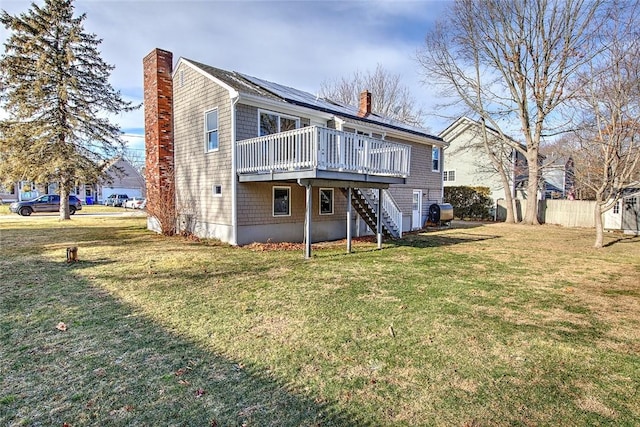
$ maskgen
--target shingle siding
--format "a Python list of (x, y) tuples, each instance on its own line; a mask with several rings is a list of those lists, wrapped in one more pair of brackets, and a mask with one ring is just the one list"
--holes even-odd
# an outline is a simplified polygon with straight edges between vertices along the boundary
[[(306, 189), (296, 183), (286, 182), (270, 182), (266, 183), (239, 183), (238, 188), (238, 244), (243, 244), (259, 241), (302, 241), (303, 237), (306, 205)], [(346, 199), (339, 188), (334, 188), (334, 213), (330, 215), (319, 215), (319, 193), (320, 187), (312, 187), (312, 242), (340, 239), (345, 236), (346, 224)], [(291, 197), (290, 216), (273, 216), (273, 187), (289, 187)]]
[(497, 173), (493, 169), (491, 162), (484, 148), (478, 141), (479, 138), (478, 131), (473, 127), (457, 134), (454, 138), (448, 138), (448, 141), (451, 145), (444, 151), (448, 154), (446, 160), (443, 164), (446, 171), (455, 171), (455, 181), (445, 181), (443, 186), (484, 186), (489, 188), (491, 192), (490, 197), (494, 200), (505, 197), (505, 188)]
[(253, 138), (258, 136), (258, 107), (242, 104), (238, 104), (236, 107), (236, 137), (237, 141)]
[[(253, 225), (260, 225), (286, 223), (304, 223), (304, 217), (306, 209), (306, 195), (305, 188), (294, 182), (270, 182), (266, 183), (238, 183), (238, 226)], [(312, 187), (312, 222), (332, 221), (336, 217), (343, 219), (346, 212), (346, 199), (338, 187), (334, 189), (334, 215), (319, 215), (319, 187)], [(291, 191), (291, 216), (273, 216), (273, 187), (289, 187)]]
[[(177, 209), (181, 227), (196, 224), (200, 227), (210, 228), (211, 224), (231, 226), (232, 222), (232, 191), (231, 170), (232, 164), (231, 113), (230, 98), (227, 90), (185, 64), (181, 64), (176, 72), (180, 77), (180, 84), (174, 85), (174, 137), (175, 175), (177, 202)], [(219, 150), (206, 153), (205, 136), (205, 112), (216, 108), (218, 112), (218, 132)], [(214, 185), (220, 185), (222, 189), (222, 196), (214, 196), (213, 191)]]
[[(421, 227), (424, 223), (430, 205), (434, 203), (442, 203), (442, 177), (441, 172), (432, 172), (432, 145), (419, 144), (415, 143), (408, 143), (411, 147), (411, 156), (410, 175), (406, 180), (406, 184), (402, 185), (394, 184), (390, 186), (389, 190), (401, 211), (403, 212), (404, 222), (411, 221), (413, 210), (413, 190), (422, 190), (422, 217), (421, 224), (403, 224), (403, 230)], [(385, 140), (403, 143), (407, 144), (407, 142), (399, 139), (388, 138)]]

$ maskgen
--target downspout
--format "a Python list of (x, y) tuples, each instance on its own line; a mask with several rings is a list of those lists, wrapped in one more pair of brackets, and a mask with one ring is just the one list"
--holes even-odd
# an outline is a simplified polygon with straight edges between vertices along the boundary
[(231, 119), (231, 161), (232, 165), (231, 170), (231, 217), (232, 234), (230, 243), (233, 245), (238, 245), (237, 214), (237, 169), (236, 146), (236, 105), (239, 100), (239, 93), (236, 91), (230, 95)]
[(445, 150), (449, 147), (443, 145), (441, 148), (441, 162), (440, 175), (441, 199), (440, 197), (441, 203), (444, 203), (444, 181), (443, 176), (444, 178), (445, 162)]

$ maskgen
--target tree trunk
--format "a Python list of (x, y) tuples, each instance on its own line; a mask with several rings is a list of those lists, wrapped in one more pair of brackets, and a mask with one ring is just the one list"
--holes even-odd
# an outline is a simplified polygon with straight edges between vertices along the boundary
[(61, 182), (59, 187), (60, 191), (60, 220), (70, 220), (69, 203), (69, 191), (68, 186), (66, 182)]
[(525, 215), (522, 222), (525, 224), (534, 225), (539, 225), (540, 223), (538, 217), (538, 182), (539, 168), (537, 160), (538, 160), (538, 150), (531, 150), (527, 153), (528, 169), (527, 200)]
[(505, 196), (506, 217), (505, 222), (508, 223), (517, 223), (515, 212), (513, 198), (511, 191), (511, 185), (508, 179), (507, 180), (501, 172), (501, 180), (504, 188)]
[(596, 237), (594, 245), (594, 248), (602, 248), (603, 244), (604, 228), (602, 216), (602, 206), (599, 201), (595, 204), (594, 213), (595, 227), (596, 233)]

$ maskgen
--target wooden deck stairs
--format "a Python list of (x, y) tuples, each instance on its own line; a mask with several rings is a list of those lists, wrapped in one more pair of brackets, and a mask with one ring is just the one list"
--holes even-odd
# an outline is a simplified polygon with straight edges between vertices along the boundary
[[(353, 188), (351, 204), (356, 211), (374, 233), (377, 228), (378, 204), (374, 190), (368, 189)], [(395, 223), (391, 214), (382, 208), (382, 228), (383, 236), (387, 238), (401, 238), (401, 225)], [(348, 198), (348, 192), (346, 188), (340, 188), (343, 194)], [(390, 198), (390, 195), (385, 196)]]

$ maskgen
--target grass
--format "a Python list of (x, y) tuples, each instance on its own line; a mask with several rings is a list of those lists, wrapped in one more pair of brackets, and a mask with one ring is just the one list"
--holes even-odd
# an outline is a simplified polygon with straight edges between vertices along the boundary
[[(16, 216), (0, 218), (0, 352), (0, 425), (181, 425), (196, 426), (437, 425), (480, 426), (493, 425), (636, 425), (640, 424), (640, 238), (608, 234), (608, 248), (592, 250), (591, 230), (495, 224), (412, 234), (377, 251), (372, 243), (357, 242), (354, 254), (344, 255), (344, 244), (319, 244), (312, 260), (304, 261), (301, 250), (266, 250), (264, 245), (236, 248), (214, 242), (160, 237), (145, 231), (145, 218), (75, 216), (69, 223), (50, 218), (36, 221)], [(65, 247), (79, 245), (80, 263), (64, 264)], [(55, 329), (60, 321), (66, 323), (67, 331)]]
[[(77, 215), (83, 215), (101, 213), (131, 212), (133, 211), (129, 209), (125, 210), (121, 207), (113, 207), (96, 204), (92, 205), (83, 205), (81, 210), (77, 212)], [(16, 214), (12, 214), (9, 209), (10, 203), (4, 202), (6, 203), (0, 204), (0, 215), (18, 215)], [(60, 214), (56, 213), (38, 213), (32, 215), (36, 216), (57, 216)]]

